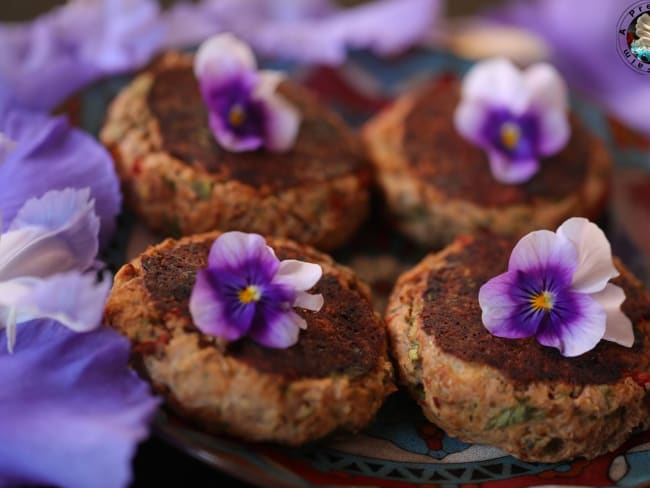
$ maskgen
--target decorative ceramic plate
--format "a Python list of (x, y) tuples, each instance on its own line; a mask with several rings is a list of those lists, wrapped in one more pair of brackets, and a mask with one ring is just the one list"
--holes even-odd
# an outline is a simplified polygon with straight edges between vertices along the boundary
[[(203, 433), (164, 410), (160, 411), (155, 421), (155, 433), (201, 460), (232, 475), (261, 486), (376, 486), (399, 487), (417, 485), (512, 487), (545, 485), (630, 486), (650, 485), (650, 432), (636, 434), (617, 451), (590, 461), (580, 460), (551, 464), (527, 463), (511, 457), (492, 447), (468, 444), (452, 438), (424, 419), (418, 407), (403, 394), (398, 392), (389, 399), (369, 428), (356, 435), (340, 435), (297, 449), (261, 444), (251, 444)], [(608, 119), (592, 106), (576, 99), (574, 109), (610, 147), (617, 163), (613, 196), (608, 215), (601, 224), (606, 228), (615, 252), (646, 284), (650, 286), (650, 143)], [(323, 99), (356, 125), (387, 103), (396, 94), (438, 73), (463, 71), (467, 64), (450, 56), (423, 50), (386, 62), (364, 54), (357, 54), (344, 66), (336, 70), (323, 68), (293, 69), (294, 76), (321, 94)], [(379, 215), (375, 215), (359, 239), (334, 257), (354, 268), (373, 288), (377, 298), (376, 307), (380, 311), (397, 275), (423, 257), (424, 251), (401, 239), (388, 229)], [(82, 125), (95, 131), (107, 102), (124, 81), (112, 80), (83, 95), (79, 108)], [(116, 266), (124, 262), (127, 256), (137, 254), (152, 238), (126, 217), (112, 254), (106, 258)]]

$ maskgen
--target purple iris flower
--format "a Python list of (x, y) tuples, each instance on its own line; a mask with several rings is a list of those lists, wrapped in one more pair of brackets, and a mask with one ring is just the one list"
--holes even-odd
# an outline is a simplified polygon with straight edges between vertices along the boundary
[(89, 188), (101, 223), (100, 242), (105, 243), (114, 229), (116, 215), (120, 212), (121, 196), (118, 180), (111, 157), (104, 148), (89, 135), (71, 127), (64, 116), (53, 117), (40, 113), (23, 110), (0, 110), (0, 211), (4, 223), (0, 230), (6, 230), (23, 204), (30, 198), (39, 197), (49, 190), (69, 188)]
[(629, 3), (609, 0), (589, 0), (588, 9), (598, 14), (585, 17), (585, 2), (560, 0), (519, 0), (509, 2), (491, 15), (495, 20), (529, 30), (544, 40), (550, 49), (552, 62), (566, 78), (571, 87), (581, 91), (605, 106), (621, 120), (631, 126), (650, 134), (650, 84), (647, 77), (639, 74), (628, 68), (619, 56), (615, 35), (617, 19), (628, 10)]
[(223, 147), (231, 151), (248, 151), (264, 147), (269, 150), (279, 152), (289, 150), (297, 137), (300, 118), (296, 109), (286, 100), (275, 91), (283, 77), (278, 73), (270, 71), (257, 71), (254, 55), (248, 46), (229, 34), (221, 34), (209, 39), (200, 46), (195, 59), (195, 73), (199, 81), (202, 94), (208, 108), (210, 125), (216, 139)]
[(508, 271), (492, 279), (482, 286), (478, 294), (484, 326), (495, 336), (514, 339), (535, 336), (541, 344), (556, 348), (565, 356), (576, 356), (593, 349), (602, 338), (629, 347), (633, 344), (634, 336), (631, 322), (619, 308), (625, 299), (624, 290), (608, 281), (619, 274), (613, 264), (610, 245), (602, 231), (594, 224), (583, 218), (571, 218), (562, 224), (555, 233), (544, 230), (533, 232), (523, 237), (514, 248), (509, 261)]
[(152, 0), (75, 0), (55, 9), (32, 22), (20, 24), (0, 24), (0, 104), (48, 111), (61, 103), (75, 91), (99, 78), (137, 68), (147, 62), (163, 42), (164, 28), (159, 17), (159, 6)]
[(128, 368), (129, 342), (115, 332), (99, 326), (111, 280), (105, 279), (99, 283), (93, 269), (98, 247), (99, 220), (95, 213), (89, 190), (67, 190), (51, 191), (40, 198), (28, 200), (0, 238), (0, 329), (6, 329), (0, 338), (0, 486), (32, 484), (74, 487), (118, 487), (127, 485), (130, 477), (130, 463), (137, 443), (147, 435), (149, 420), (158, 402), (151, 396), (147, 385)]
[(294, 306), (317, 312), (323, 305), (323, 296), (305, 293), (321, 279), (322, 271), (320, 265), (293, 260), (279, 260), (261, 235), (236, 232), (223, 233), (214, 243), (209, 253), (207, 269), (198, 272), (196, 282), (190, 298), (190, 310), (196, 326), (205, 333), (231, 341), (247, 336), (265, 346), (275, 348), (286, 348), (296, 343), (300, 329), (305, 329), (307, 325), (305, 320), (292, 310)]
[(369, 2), (355, 7), (342, 9), (333, 0), (246, 0), (203, 0), (196, 3), (185, 2), (176, 4), (163, 18), (167, 29), (166, 44), (173, 46), (191, 46), (214, 34), (221, 32), (231, 32), (252, 45), (255, 51), (265, 56), (311, 63), (339, 64), (344, 62), (349, 48), (355, 49), (368, 48), (381, 55), (395, 54), (408, 48), (430, 35), (439, 16), (443, 3), (439, 0), (385, 0)]
[(466, 139), (487, 151), (491, 169), (495, 179), (503, 183), (520, 183), (528, 180), (539, 170), (539, 158), (558, 153), (569, 139), (570, 131), (567, 113), (568, 106), (566, 85), (554, 68), (547, 64), (537, 64), (521, 72), (509, 61), (502, 59), (493, 59), (478, 63), (473, 67), (463, 80), (461, 101), (455, 113), (454, 121), (456, 128)]

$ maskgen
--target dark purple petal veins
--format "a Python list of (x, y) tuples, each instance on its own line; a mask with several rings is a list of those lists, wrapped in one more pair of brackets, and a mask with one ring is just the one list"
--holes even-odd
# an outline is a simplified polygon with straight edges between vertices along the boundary
[(518, 116), (511, 113), (508, 109), (502, 108), (489, 109), (480, 136), (494, 149), (515, 162), (519, 160), (529, 160), (538, 158), (537, 149), (539, 138), (539, 128), (538, 117), (533, 113), (527, 113)]

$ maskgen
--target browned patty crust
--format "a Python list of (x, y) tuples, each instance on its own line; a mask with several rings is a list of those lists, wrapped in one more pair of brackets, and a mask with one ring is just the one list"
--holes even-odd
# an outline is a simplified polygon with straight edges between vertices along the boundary
[(501, 184), (492, 177), (486, 152), (465, 140), (454, 128), (453, 114), (460, 101), (460, 82), (455, 79), (444, 79), (430, 84), (418, 92), (404, 95), (392, 106), (369, 122), (364, 129), (364, 137), (369, 153), (379, 172), (378, 179), (399, 226), (410, 236), (423, 243), (448, 244), (456, 235), (486, 228), (503, 234), (520, 235), (535, 228), (554, 227), (570, 215), (596, 216), (602, 209), (608, 189), (609, 159), (603, 144), (590, 135), (575, 117), (571, 117), (571, 137), (566, 147), (557, 154), (541, 160), (541, 170), (528, 181), (520, 185)]
[(356, 278), (349, 269), (337, 265), (328, 257), (309, 248), (278, 238), (268, 240), (280, 259), (297, 259), (320, 263), (325, 271), (323, 277), (312, 291), (324, 295), (324, 307), (317, 313), (296, 309), (309, 325), (301, 333), (297, 344), (287, 349), (268, 349), (247, 339), (229, 343), (203, 334), (193, 325), (188, 305), (197, 270), (206, 266), (209, 249), (218, 233), (210, 233), (177, 241), (169, 240), (153, 248), (120, 270), (106, 308), (106, 321), (133, 340), (133, 361), (175, 410), (211, 431), (225, 432), (253, 440), (269, 440), (293, 444), (299, 444), (322, 436), (338, 428), (358, 430), (369, 422), (388, 394), (393, 391), (391, 365), (387, 358), (387, 339), (383, 321), (372, 311), (367, 287)]
[(266, 151), (231, 152), (221, 148), (214, 138), (208, 122), (208, 114), (192, 69), (192, 57), (169, 53), (140, 75), (115, 99), (100, 137), (113, 153), (128, 201), (140, 216), (154, 229), (171, 235), (196, 233), (214, 229), (226, 230), (235, 229), (286, 236), (327, 249), (339, 246), (354, 232), (367, 213), (371, 168), (364, 159), (357, 139), (336, 114), (325, 108), (305, 89), (289, 81), (282, 82), (279, 92), (300, 110), (302, 119), (296, 143), (287, 153), (274, 153)]
[(400, 377), (420, 404), (428, 418), (454, 435), (471, 442), (490, 443), (523, 459), (537, 461), (556, 461), (576, 456), (591, 458), (618, 447), (635, 428), (650, 426), (650, 293), (617, 261), (617, 267), (622, 275), (613, 281), (623, 288), (627, 297), (622, 308), (635, 326), (635, 344), (630, 349), (602, 340), (595, 349), (575, 358), (565, 358), (556, 349), (542, 346), (534, 338), (515, 340), (496, 338), (482, 325), (478, 294), (480, 286), (491, 278), (505, 271), (514, 241), (485, 234), (473, 237), (460, 238), (439, 253), (430, 255), (417, 266), (399, 279), (389, 303), (387, 320), (394, 354), (399, 364)]

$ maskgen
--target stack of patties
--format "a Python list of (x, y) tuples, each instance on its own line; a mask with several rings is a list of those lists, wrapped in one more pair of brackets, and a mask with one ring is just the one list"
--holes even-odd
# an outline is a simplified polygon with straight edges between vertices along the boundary
[(287, 237), (328, 250), (343, 245), (368, 214), (371, 174), (356, 136), (334, 112), (324, 107), (307, 90), (272, 71), (257, 70), (251, 50), (228, 34), (207, 41), (199, 50), (196, 57), (178, 53), (168, 53), (134, 79), (112, 102), (100, 138), (113, 155), (129, 206), (154, 231), (174, 237), (213, 230), (238, 230)]
[[(608, 242), (595, 225), (574, 217), (561, 226), (556, 233), (541, 230), (527, 235), (512, 249), (515, 241), (488, 233), (459, 238), (440, 252), (431, 254), (398, 280), (389, 302), (387, 317), (393, 355), (397, 362), (400, 381), (420, 405), (426, 417), (451, 435), (469, 442), (491, 444), (524, 460), (551, 462), (579, 456), (591, 458), (619, 447), (633, 431), (650, 426), (650, 295), (618, 260), (612, 260)], [(606, 281), (620, 273), (611, 284)]]
[(376, 168), (377, 179), (396, 227), (410, 238), (424, 245), (440, 247), (451, 242), (456, 236), (487, 229), (502, 235), (520, 236), (533, 229), (554, 227), (570, 216), (598, 217), (605, 203), (609, 185), (610, 161), (604, 144), (585, 129), (575, 117), (568, 117), (566, 86), (557, 72), (548, 65), (536, 65), (521, 73), (506, 60), (489, 60), (474, 67), (461, 83), (455, 77), (438, 80), (414, 92), (405, 94), (366, 124), (362, 135), (369, 155)]
[(203, 234), (175, 241), (170, 239), (152, 248), (117, 272), (104, 319), (133, 342), (133, 363), (174, 411), (210, 432), (232, 434), (248, 440), (281, 442), (295, 446), (341, 429), (356, 431), (367, 425), (394, 387), (392, 370), (387, 351), (387, 336), (384, 321), (372, 310), (369, 289), (348, 269), (310, 247), (279, 238), (263, 239), (260, 235), (232, 232)]

